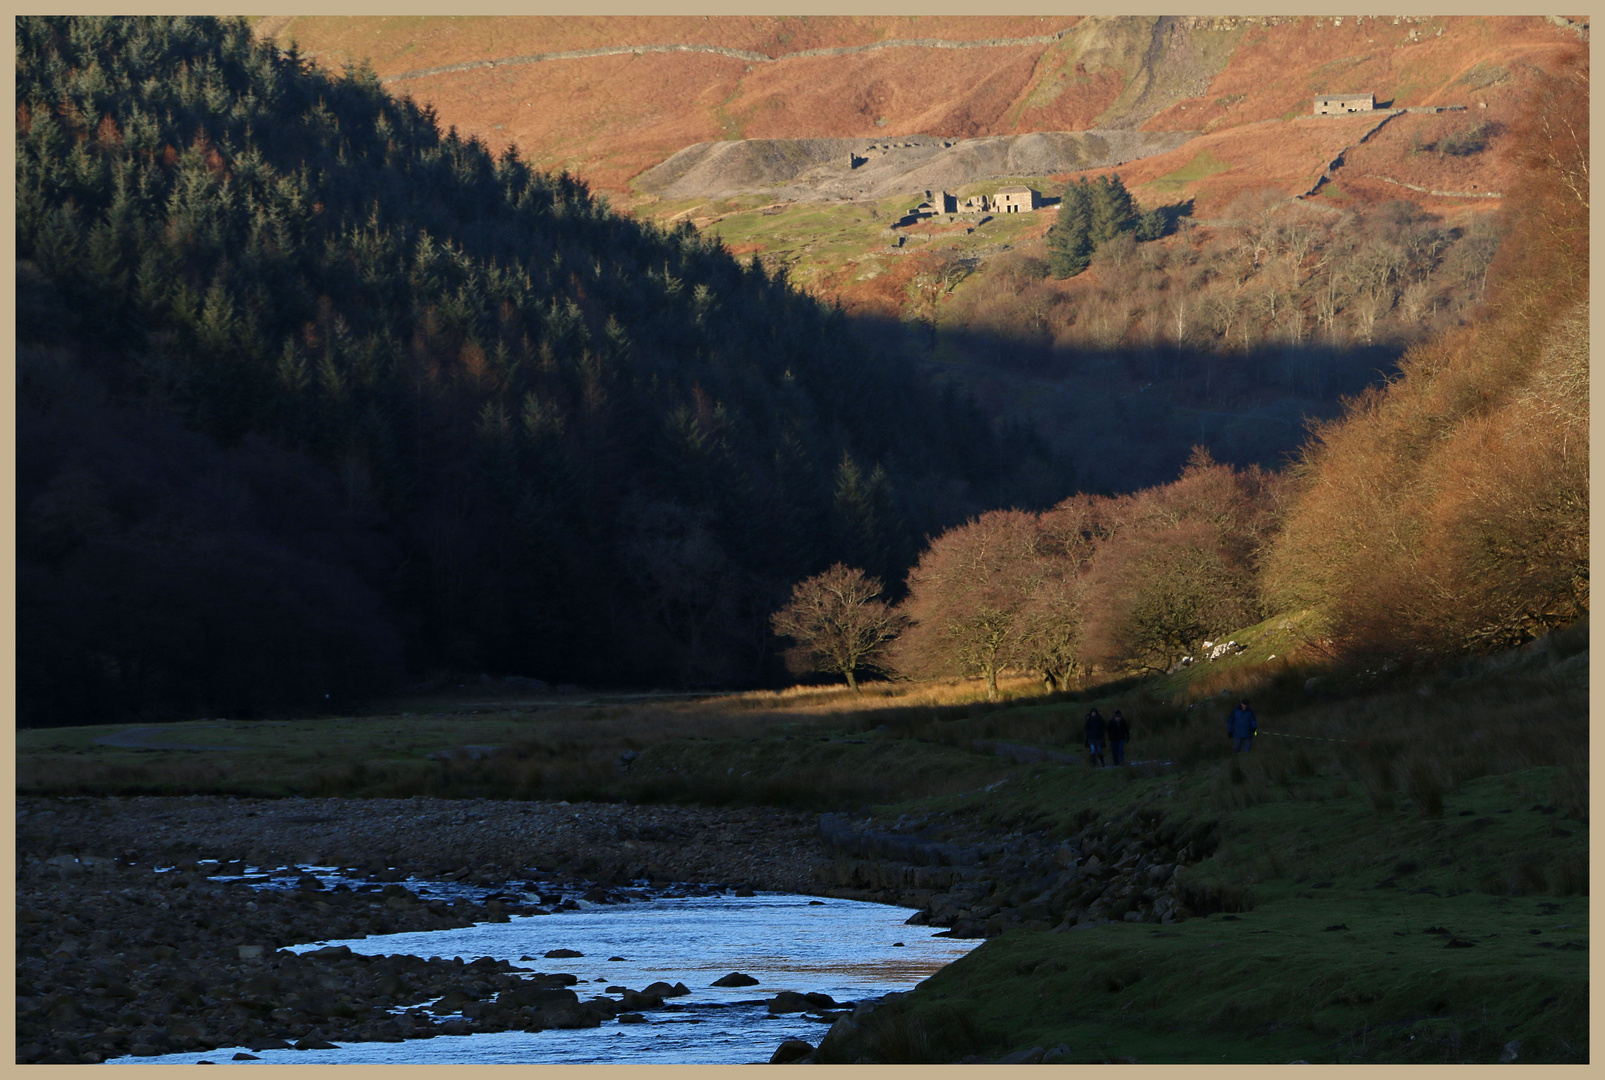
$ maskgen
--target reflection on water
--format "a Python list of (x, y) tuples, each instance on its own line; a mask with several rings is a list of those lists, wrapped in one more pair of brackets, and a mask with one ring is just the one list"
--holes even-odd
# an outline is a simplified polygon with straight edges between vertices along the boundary
[[(654, 981), (683, 982), (693, 993), (669, 1000), (678, 1008), (646, 1012), (647, 1024), (621, 1025), (612, 1020), (595, 1029), (492, 1033), (393, 1043), (350, 1043), (329, 1051), (261, 1051), (263, 1063), (765, 1063), (779, 1042), (795, 1037), (817, 1045), (829, 1025), (799, 1013), (772, 1017), (763, 1002), (783, 990), (827, 993), (840, 1002), (858, 1001), (909, 988), (977, 945), (977, 941), (935, 937), (933, 928), (904, 925), (909, 910), (878, 904), (784, 894), (750, 896), (699, 896), (617, 905), (582, 905), (580, 909), (458, 929), (397, 934), (306, 944), (299, 952), (333, 943), (360, 953), (502, 959), (532, 970), (573, 973), (583, 981), (571, 988), (583, 999), (602, 995), (607, 984), (640, 989)], [(229, 1062), (234, 1049), (117, 1060), (121, 1063)], [(758, 978), (758, 985), (726, 988), (709, 984), (733, 970)], [(579, 950), (582, 958), (543, 959), (547, 950)]]

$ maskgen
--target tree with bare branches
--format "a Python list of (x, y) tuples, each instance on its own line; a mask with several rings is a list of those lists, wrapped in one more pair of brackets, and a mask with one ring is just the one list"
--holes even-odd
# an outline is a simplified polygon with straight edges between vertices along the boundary
[(862, 571), (837, 563), (824, 572), (794, 585), (790, 602), (771, 617), (771, 627), (778, 636), (791, 638), (797, 645), (787, 660), (805, 662), (811, 670), (840, 673), (853, 690), (858, 691), (857, 671), (876, 668), (879, 654), (899, 633), (903, 620), (880, 599), (883, 583)]
[(1036, 559), (1041, 539), (1034, 514), (1012, 511), (993, 511), (935, 538), (909, 576), (910, 595), (903, 607), (912, 625), (900, 641), (895, 660), (899, 670), (927, 677), (958, 674), (984, 677), (989, 699), (996, 699), (998, 672), (1016, 660), (1020, 613), (1032, 597), (1039, 569)]
[(1275, 531), (1275, 515), (1284, 482), (1254, 466), (1242, 471), (1216, 462), (1200, 446), (1178, 480), (1117, 500), (1107, 508), (1106, 536), (1098, 543), (1082, 588), (1087, 657), (1114, 668), (1135, 665), (1161, 671), (1211, 635), (1251, 623), (1261, 616), (1256, 589), (1257, 564), (1263, 547)]

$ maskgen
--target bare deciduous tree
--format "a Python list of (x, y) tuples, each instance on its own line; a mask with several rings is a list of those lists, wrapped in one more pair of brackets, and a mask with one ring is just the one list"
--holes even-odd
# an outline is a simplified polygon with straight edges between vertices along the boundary
[(1254, 467), (1242, 471), (1216, 463), (1200, 447), (1178, 480), (1125, 498), (1109, 508), (1109, 535), (1098, 546), (1081, 592), (1087, 613), (1085, 653), (1091, 658), (1116, 667), (1133, 663), (1161, 671), (1207, 636), (1247, 624), (1258, 617), (1254, 574), (1260, 550), (1274, 530), (1274, 513), (1282, 482)]
[(878, 654), (898, 635), (903, 622), (880, 598), (883, 583), (860, 570), (838, 563), (824, 572), (794, 585), (790, 602), (770, 618), (775, 634), (793, 639), (814, 670), (835, 672), (844, 676), (850, 688), (858, 690), (856, 673), (862, 669), (875, 667)]
[(1040, 538), (1034, 515), (1018, 511), (992, 511), (935, 539), (909, 575), (910, 595), (904, 606), (912, 625), (900, 641), (896, 661), (900, 670), (927, 675), (960, 674), (984, 677), (989, 698), (996, 698), (998, 672), (1014, 660), (1018, 615), (1032, 595)]
[(1064, 568), (1054, 567), (1059, 571), (1045, 574), (1019, 613), (1016, 655), (1022, 665), (1040, 672), (1050, 689), (1065, 690), (1082, 674), (1083, 615), (1080, 591), (1074, 578)]

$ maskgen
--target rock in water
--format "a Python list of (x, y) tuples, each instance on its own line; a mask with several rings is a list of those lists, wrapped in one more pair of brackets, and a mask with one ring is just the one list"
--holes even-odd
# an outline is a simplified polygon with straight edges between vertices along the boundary
[(783, 1064), (792, 1062), (812, 1052), (814, 1048), (808, 1043), (801, 1040), (791, 1039), (781, 1043), (772, 1056), (769, 1062), (771, 1064)]
[(714, 981), (711, 985), (717, 987), (735, 987), (757, 985), (760, 981), (746, 973), (732, 972)]
[(656, 981), (643, 989), (642, 994), (654, 994), (665, 998), (689, 995), (691, 991), (681, 982), (671, 985), (661, 981)]

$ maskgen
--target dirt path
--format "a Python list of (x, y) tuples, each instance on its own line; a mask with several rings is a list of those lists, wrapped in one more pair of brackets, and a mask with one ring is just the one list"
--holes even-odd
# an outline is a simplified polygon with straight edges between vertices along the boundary
[(113, 734), (100, 737), (93, 740), (98, 744), (123, 748), (162, 750), (227, 751), (243, 749), (237, 746), (207, 745), (165, 741), (158, 738), (172, 729), (161, 727), (137, 727)]
[(749, 63), (775, 63), (785, 60), (846, 56), (893, 48), (970, 49), (1003, 48), (1053, 44), (1070, 31), (1066, 30), (1051, 34), (1011, 39), (983, 39), (972, 41), (955, 41), (944, 39), (895, 39), (861, 45), (817, 48), (776, 56), (756, 52), (709, 45), (687, 44), (650, 44), (613, 46), (506, 57), (460, 63), (410, 71), (383, 78), (381, 82), (387, 84), (480, 69), (533, 64), (552, 61), (656, 53), (695, 53), (721, 56)]

